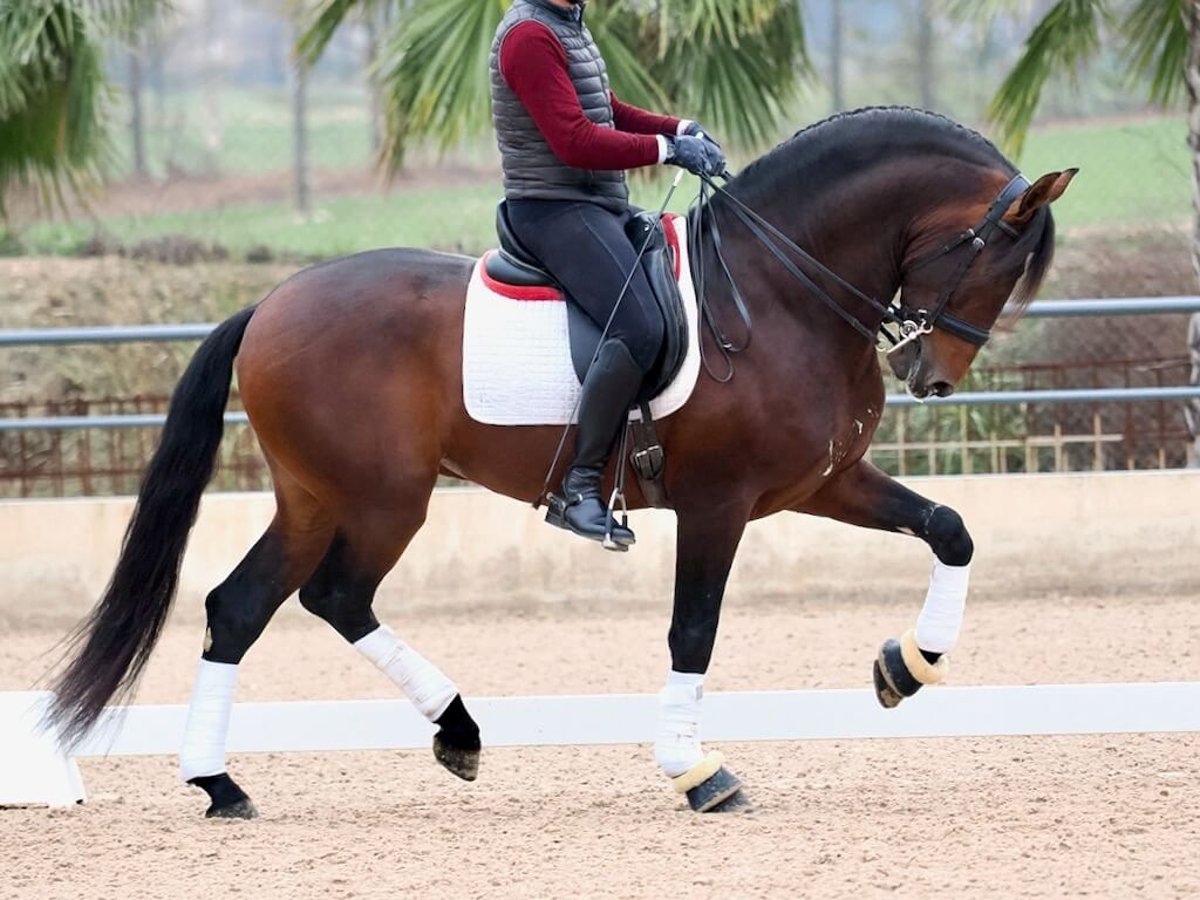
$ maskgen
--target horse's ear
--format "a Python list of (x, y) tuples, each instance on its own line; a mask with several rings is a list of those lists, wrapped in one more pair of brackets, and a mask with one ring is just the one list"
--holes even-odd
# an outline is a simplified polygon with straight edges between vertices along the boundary
[(1063, 171), (1049, 173), (1039, 178), (1019, 197), (1014, 201), (1003, 218), (1005, 222), (1017, 227), (1024, 225), (1031, 219), (1036, 210), (1057, 200), (1065, 191), (1080, 169), (1071, 168)]

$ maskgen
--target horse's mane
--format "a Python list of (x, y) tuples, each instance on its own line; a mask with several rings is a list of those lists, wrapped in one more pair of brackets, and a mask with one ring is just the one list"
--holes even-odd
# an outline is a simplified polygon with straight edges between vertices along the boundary
[[(907, 155), (922, 155), (935, 152), (1015, 175), (1019, 169), (984, 135), (945, 116), (935, 113), (902, 106), (879, 106), (838, 113), (801, 129), (743, 169), (729, 186), (732, 191), (746, 198), (787, 196), (828, 184), (862, 166), (862, 155), (878, 147), (878, 154), (892, 159)], [(1053, 257), (1055, 228), (1048, 207), (1043, 207), (1023, 230), (1016, 244), (1027, 260), (1025, 272), (1013, 291), (1013, 306), (1018, 312), (1024, 309), (1036, 294), (1049, 269)], [(803, 166), (803, 181), (795, 176)]]

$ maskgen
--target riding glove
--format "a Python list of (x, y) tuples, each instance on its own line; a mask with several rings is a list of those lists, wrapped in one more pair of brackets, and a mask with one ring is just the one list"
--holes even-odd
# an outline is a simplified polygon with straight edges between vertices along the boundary
[(679, 166), (696, 175), (713, 177), (720, 174), (725, 170), (726, 160), (719, 146), (710, 140), (692, 135), (683, 135), (672, 138), (668, 137), (668, 153), (665, 161), (670, 164)]
[(691, 120), (682, 133), (690, 136), (699, 137), (713, 144), (718, 148), (721, 147), (720, 143), (713, 138), (711, 132), (705, 128), (699, 123)]

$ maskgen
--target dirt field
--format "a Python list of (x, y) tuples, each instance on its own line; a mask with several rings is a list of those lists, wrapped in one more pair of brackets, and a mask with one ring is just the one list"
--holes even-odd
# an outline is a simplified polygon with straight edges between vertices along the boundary
[[(173, 758), (84, 762), (90, 803), (71, 810), (0, 811), (0, 897), (46, 898), (227, 896), (274, 897), (621, 897), (1102, 896), (1174, 897), (1200, 894), (1200, 735), (732, 744), (721, 747), (748, 786), (754, 813), (703, 817), (691, 814), (655, 771), (649, 747), (486, 750), (480, 780), (471, 786), (456, 781), (423, 752), (233, 757), (230, 769), (253, 796), (263, 817), (252, 823), (203, 821), (203, 796), (177, 783)], [(455, 677), (468, 695), (653, 691), (665, 670), (666, 603), (608, 606), (599, 594), (592, 602), (434, 613), (407, 623), (397, 602), (384, 601), (386, 619)], [(1196, 679), (1200, 674), (1200, 613), (1194, 596), (1066, 596), (982, 600), (973, 606), (952, 673), (953, 684)], [(708, 685), (710, 690), (865, 686), (876, 643), (910, 623), (917, 600), (817, 601), (732, 594)], [(322, 624), (308, 618), (291, 601), (244, 664), (239, 699), (392, 697), (392, 687)], [(198, 609), (179, 609), (150, 668), (139, 702), (185, 702), (202, 630)], [(13, 629), (0, 644), (0, 689), (26, 688), (41, 670), (63, 623), (8, 608)], [(919, 599), (919, 584), (903, 590)]]

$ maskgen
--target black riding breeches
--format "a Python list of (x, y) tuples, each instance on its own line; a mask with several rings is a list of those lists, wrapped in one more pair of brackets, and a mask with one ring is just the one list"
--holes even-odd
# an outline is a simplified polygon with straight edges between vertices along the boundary
[[(520, 242), (541, 261), (558, 282), (602, 329), (606, 324), (638, 254), (623, 230), (632, 213), (615, 213), (591, 202), (523, 199), (506, 201), (510, 223)], [(620, 340), (643, 372), (649, 372), (657, 360), (664, 338), (664, 323), (648, 280), (639, 264), (609, 328), (608, 336)]]

